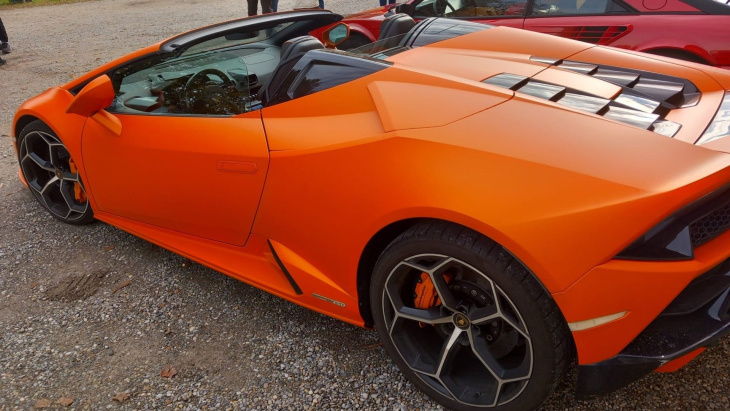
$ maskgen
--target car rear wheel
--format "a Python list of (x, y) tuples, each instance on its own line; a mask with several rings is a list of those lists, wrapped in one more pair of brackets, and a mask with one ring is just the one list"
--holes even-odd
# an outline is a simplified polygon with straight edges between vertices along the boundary
[(512, 409), (521, 410), (537, 408), (553, 390), (564, 374), (572, 358), (572, 341), (564, 319), (549, 294), (529, 271), (503, 247), (467, 228), (440, 222), (418, 224), (401, 235), (388, 246), (377, 262), (371, 286), (372, 311), (376, 326), (387, 352), (411, 382), (443, 405), (456, 410), (492, 409), (503, 410)]
[(86, 192), (75, 164), (67, 149), (54, 132), (43, 122), (36, 120), (28, 125), (21, 131), (18, 141), (19, 160), (21, 171), (31, 191), (40, 204), (44, 206), (52, 215), (62, 221), (72, 224), (87, 224), (94, 221), (93, 212), (90, 206)]

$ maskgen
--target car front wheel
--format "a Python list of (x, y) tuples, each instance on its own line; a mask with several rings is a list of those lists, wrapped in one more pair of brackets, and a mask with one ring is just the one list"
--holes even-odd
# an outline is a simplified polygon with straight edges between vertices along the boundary
[(469, 229), (447, 223), (435, 222), (419, 224), (409, 229), (390, 244), (377, 261), (371, 286), (372, 311), (377, 329), (388, 353), (410, 381), (437, 401), (450, 408), (459, 410), (490, 409), (505, 410), (509, 409), (522, 410), (537, 408), (549, 395), (563, 376), (572, 357), (572, 343), (566, 323), (549, 294), (530, 272), (503, 247)]
[(86, 192), (77, 168), (67, 149), (54, 132), (43, 122), (37, 120), (24, 127), (19, 136), (18, 141), (19, 162), (22, 174), (35, 198), (55, 217), (62, 221), (72, 224), (86, 224), (94, 221), (93, 212), (90, 206)]

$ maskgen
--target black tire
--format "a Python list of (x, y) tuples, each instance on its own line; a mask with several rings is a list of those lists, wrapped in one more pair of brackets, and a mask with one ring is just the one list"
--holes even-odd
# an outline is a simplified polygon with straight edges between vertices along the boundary
[(24, 127), (18, 138), (18, 158), (21, 171), (32, 193), (39, 203), (50, 212), (52, 216), (66, 223), (77, 225), (89, 224), (94, 221), (93, 212), (89, 204), (85, 189), (78, 172), (74, 172), (74, 164), (68, 151), (56, 134), (42, 121), (36, 120)]
[[(529, 270), (500, 245), (470, 229), (442, 222), (416, 224), (393, 241), (382, 254), (375, 266), (370, 293), (373, 318), (386, 351), (410, 381), (439, 403), (454, 410), (529, 410), (539, 407), (560, 382), (573, 358), (572, 339), (565, 321), (550, 295)], [(416, 291), (430, 281), (438, 295), (432, 308), (424, 308), (422, 294), (416, 295)]]
[(351, 32), (350, 36), (336, 47), (341, 50), (349, 50), (363, 46), (372, 43), (372, 41), (364, 35), (356, 32)]

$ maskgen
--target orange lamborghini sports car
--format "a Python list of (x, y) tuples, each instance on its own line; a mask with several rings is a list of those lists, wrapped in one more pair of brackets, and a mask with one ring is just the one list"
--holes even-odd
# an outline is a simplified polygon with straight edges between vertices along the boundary
[(577, 391), (583, 398), (610, 392), (650, 372), (676, 370), (730, 330), (730, 84), (730, 71), (659, 57), (627, 52), (527, 31), (438, 18), (416, 22), (402, 14), (384, 21), (382, 40), (345, 53), (334, 47), (349, 35), (348, 26), (336, 23), (325, 34), (325, 44), (307, 34), (343, 18), (329, 11), (315, 10), (266, 15), (231, 21), (188, 32), (121, 58), (25, 102), (14, 117), (14, 130), (20, 175), (40, 204), (61, 221), (79, 225), (98, 219), (288, 300), (355, 325), (377, 328), (388, 354), (413, 384), (447, 407), (455, 409), (531, 409), (540, 406), (576, 358), (579, 366)]

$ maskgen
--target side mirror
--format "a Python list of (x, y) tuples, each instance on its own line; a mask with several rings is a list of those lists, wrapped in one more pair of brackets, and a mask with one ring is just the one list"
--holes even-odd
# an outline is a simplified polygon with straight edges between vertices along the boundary
[(90, 117), (97, 112), (109, 106), (113, 102), (115, 95), (110, 78), (106, 75), (102, 75), (88, 83), (74, 98), (67, 109), (65, 113), (76, 114), (86, 117)]
[(348, 25), (344, 23), (338, 23), (324, 31), (322, 35), (325, 45), (329, 47), (335, 47), (344, 41), (349, 37), (350, 33), (350, 29)]
[(115, 97), (115, 93), (110, 78), (106, 75), (102, 75), (88, 83), (74, 98), (67, 109), (66, 113), (80, 115), (84, 117), (90, 117), (112, 132), (117, 136), (121, 134), (121, 124), (120, 120), (103, 109), (111, 105)]

